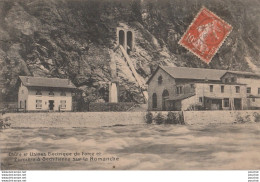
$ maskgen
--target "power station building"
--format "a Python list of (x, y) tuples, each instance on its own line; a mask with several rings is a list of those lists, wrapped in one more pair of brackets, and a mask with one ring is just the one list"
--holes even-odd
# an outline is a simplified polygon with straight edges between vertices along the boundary
[(251, 72), (231, 71), (225, 70), (207, 69), (195, 68), (179, 67), (159, 66), (147, 82), (148, 86), (148, 110), (160, 111), (167, 110), (194, 110), (198, 108), (205, 110), (233, 110), (256, 109), (260, 109), (260, 75)]

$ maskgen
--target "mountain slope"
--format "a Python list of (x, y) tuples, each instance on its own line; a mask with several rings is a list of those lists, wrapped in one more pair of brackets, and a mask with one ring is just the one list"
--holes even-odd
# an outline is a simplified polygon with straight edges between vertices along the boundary
[[(126, 101), (143, 102), (143, 97), (138, 86), (127, 65), (121, 52), (117, 50), (112, 57), (111, 52), (116, 46), (116, 27), (121, 26), (132, 29), (135, 34), (135, 50), (131, 52), (130, 57), (136, 67), (137, 73), (146, 81), (158, 64), (195, 67), (230, 69), (235, 70), (251, 70), (254, 66), (259, 67), (259, 19), (259, 4), (257, 0), (244, 1), (214, 0), (210, 1), (202, 0), (188, 0), (184, 1), (176, 0), (145, 0), (141, 1), (137, 0), (130, 1), (114, 0), (18, 0), (2, 0), (0, 4), (0, 55), (2, 91), (4, 100), (16, 100), (17, 80), (18, 75), (25, 75), (70, 78), (82, 93), (78, 98), (87, 101), (108, 101), (108, 83), (111, 79), (111, 57), (115, 58), (120, 89), (120, 101)], [(200, 9), (203, 5), (211, 10), (233, 26), (233, 30), (209, 65), (205, 64), (178, 44), (176, 44)]]

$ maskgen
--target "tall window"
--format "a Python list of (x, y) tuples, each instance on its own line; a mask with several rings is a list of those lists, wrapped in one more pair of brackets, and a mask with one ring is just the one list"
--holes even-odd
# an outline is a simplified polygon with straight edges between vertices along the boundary
[(52, 91), (50, 91), (49, 94), (50, 96), (54, 96), (54, 92)]
[(62, 100), (61, 99), (60, 104), (61, 109), (65, 109), (66, 107), (66, 100)]
[(183, 86), (177, 86), (177, 94), (182, 94), (183, 92)]
[(258, 88), (258, 93), (260, 96), (260, 88)]
[(22, 108), (22, 101), (20, 101), (20, 108)]
[(162, 76), (159, 76), (158, 79), (158, 84), (162, 84), (163, 80)]
[(213, 92), (213, 85), (210, 85), (210, 92)]
[(228, 83), (228, 78), (225, 78), (225, 83)]
[(162, 110), (165, 111), (167, 110), (166, 104), (166, 100), (169, 98), (169, 94), (168, 90), (165, 89), (162, 94)]
[(153, 93), (152, 98), (152, 106), (153, 108), (157, 108), (157, 94), (155, 93)]
[(36, 95), (42, 95), (42, 92), (39, 90), (37, 90), (36, 93)]
[(42, 107), (42, 100), (36, 100), (36, 107), (37, 109), (41, 109)]
[(247, 87), (247, 93), (251, 93), (251, 87)]
[(234, 87), (236, 88), (236, 93), (240, 93), (240, 87), (238, 86)]
[(66, 92), (64, 91), (62, 91), (60, 95), (62, 96), (66, 96)]
[(231, 82), (234, 82), (232, 83), (236, 82), (236, 78), (234, 77), (232, 77), (231, 80)]
[(221, 93), (224, 93), (224, 86), (222, 84), (221, 89)]
[(224, 98), (224, 107), (229, 107), (229, 98)]
[(202, 103), (203, 102), (203, 98), (201, 97), (199, 97), (199, 102)]

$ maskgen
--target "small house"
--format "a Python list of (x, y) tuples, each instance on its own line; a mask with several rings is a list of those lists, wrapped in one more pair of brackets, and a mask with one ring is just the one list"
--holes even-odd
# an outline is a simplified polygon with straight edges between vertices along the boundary
[(21, 111), (72, 111), (72, 91), (76, 88), (74, 84), (68, 79), (52, 78), (39, 77), (23, 76), (19, 76), (20, 84), (18, 94), (18, 109)]

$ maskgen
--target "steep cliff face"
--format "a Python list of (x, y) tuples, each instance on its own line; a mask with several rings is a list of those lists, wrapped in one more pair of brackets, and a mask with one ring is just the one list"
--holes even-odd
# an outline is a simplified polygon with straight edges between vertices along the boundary
[[(28, 0), (1, 0), (0, 5), (0, 65), (1, 81), (3, 89), (3, 99), (15, 99), (16, 95), (18, 75), (47, 76), (51, 77), (70, 78), (73, 82), (83, 93), (84, 101), (108, 101), (108, 83), (111, 79), (111, 56), (117, 64), (116, 70), (120, 87), (120, 101), (126, 101), (143, 102), (143, 97), (137, 84), (120, 50), (112, 51), (117, 45), (116, 28), (121, 26), (132, 30), (135, 35), (135, 47), (130, 56), (140, 77), (145, 81), (158, 64), (181, 66), (217, 68), (239, 70), (250, 70), (259, 68), (259, 20), (259, 10), (260, 6), (258, 0), (251, 0), (247, 2), (240, 1), (216, 0), (211, 1), (201, 0), (194, 1), (166, 0), (159, 1), (153, 0), (142, 1), (136, 0), (131, 1), (111, 0)], [(209, 65), (205, 64), (195, 56), (177, 44), (177, 43), (203, 4), (233, 26), (232, 32)]]

